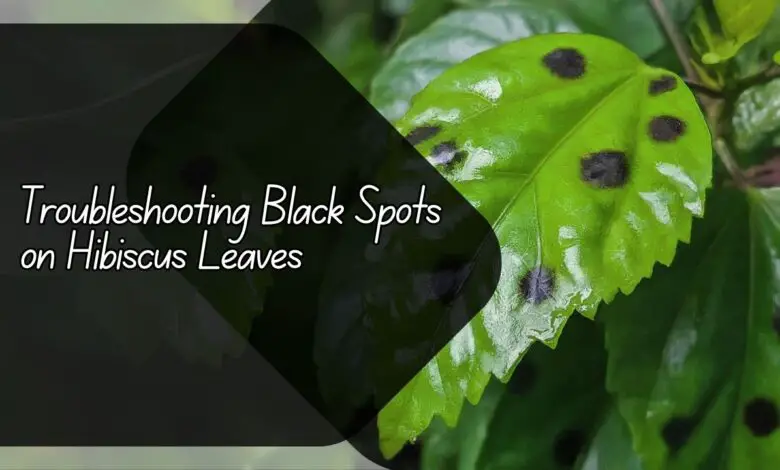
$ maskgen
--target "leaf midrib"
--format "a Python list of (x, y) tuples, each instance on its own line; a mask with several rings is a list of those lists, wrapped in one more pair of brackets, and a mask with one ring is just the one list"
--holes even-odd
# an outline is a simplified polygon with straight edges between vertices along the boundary
[[(499, 215), (493, 225), (494, 229), (498, 229), (501, 225), (506, 217), (510, 208), (514, 206), (519, 198), (527, 188), (529, 184), (535, 184), (535, 178), (548, 161), (561, 147), (565, 143), (580, 130), (581, 126), (603, 107), (612, 97), (622, 90), (636, 78), (642, 75), (638, 73), (632, 73), (616, 87), (614, 88), (588, 112), (570, 129), (557, 142), (539, 161), (533, 169), (523, 181), (518, 189)], [(539, 219), (538, 205), (534, 204), (537, 220)]]

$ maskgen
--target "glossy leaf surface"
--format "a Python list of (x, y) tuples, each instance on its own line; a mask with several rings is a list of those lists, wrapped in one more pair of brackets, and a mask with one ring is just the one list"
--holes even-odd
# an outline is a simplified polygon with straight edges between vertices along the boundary
[(780, 188), (760, 191), (750, 190), (749, 201), (734, 190), (711, 194), (708, 199), (709, 217), (695, 227), (692, 244), (681, 251), (671, 269), (661, 269), (630, 296), (618, 299), (598, 313), (605, 318), (609, 356), (608, 388), (616, 395), (621, 413), (629, 424), (634, 438), (635, 447), (644, 460), (645, 469), (685, 470), (693, 468), (720, 470), (761, 470), (775, 467), (780, 458), (780, 436), (777, 405), (780, 401), (780, 324), (776, 313), (780, 295), (780, 274), (777, 267), (780, 246)]
[(539, 5), (501, 5), (455, 11), (440, 18), (422, 32), (401, 45), (378, 73), (371, 86), (370, 100), (386, 118), (392, 121), (400, 118), (408, 109), (410, 99), (446, 69), (474, 55), (504, 43), (537, 34), (578, 31), (575, 25), (564, 15)]
[[(649, 2), (632, 0), (585, 1), (579, 0), (456, 0), (460, 5), (477, 6), (504, 4), (533, 7), (539, 5), (554, 9), (570, 17), (580, 28), (583, 32), (600, 35), (620, 42), (643, 58), (648, 58), (657, 53), (667, 45), (666, 37), (655, 19)], [(678, 23), (686, 22), (696, 4), (696, 0), (665, 0), (666, 7), (674, 20)]]
[(554, 347), (568, 317), (575, 310), (592, 317), (599, 302), (611, 300), (619, 290), (629, 294), (643, 277), (649, 277), (656, 262), (670, 264), (679, 239), (688, 240), (692, 216), (702, 214), (704, 191), (711, 179), (710, 135), (693, 96), (680, 80), (666, 71), (648, 67), (634, 54), (610, 40), (588, 35), (562, 34), (533, 37), (492, 49), (446, 71), (414, 99), (410, 112), (397, 124), (403, 135), (423, 128), (439, 130), (416, 147), (491, 223), (502, 247), (502, 273), (496, 293), (484, 309), (380, 414), (380, 428), (384, 451), (393, 455), (405, 441), (422, 433), (435, 413), (454, 424), (465, 397), (476, 403), (492, 373), (504, 381), (534, 340)]
[(738, 149), (744, 152), (753, 151), (773, 134), (780, 133), (780, 78), (769, 83), (751, 88), (740, 96), (737, 102), (733, 118), (733, 123), (735, 135), (735, 143)]
[(570, 467), (583, 459), (588, 442), (599, 426), (610, 397), (603, 387), (605, 375), (606, 355), (603, 346), (603, 332), (599, 325), (581, 316), (572, 317), (569, 334), (562, 338), (556, 351), (539, 345), (534, 346), (518, 368), (508, 386), (493, 379), (488, 386), (482, 399), (476, 406), (466, 405), (456, 428), (450, 429), (439, 420), (423, 438), (423, 470), (554, 470)]

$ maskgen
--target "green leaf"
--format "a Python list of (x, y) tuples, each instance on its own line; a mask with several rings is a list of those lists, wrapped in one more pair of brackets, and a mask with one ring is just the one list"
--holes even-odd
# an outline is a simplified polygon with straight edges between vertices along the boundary
[(581, 470), (643, 470), (641, 461), (633, 450), (633, 444), (629, 429), (617, 410), (613, 408), (608, 414), (604, 422), (591, 442), (589, 450), (582, 466)]
[(384, 53), (382, 49), (374, 40), (372, 36), (372, 14), (363, 12), (350, 15), (345, 18), (334, 28), (329, 31), (325, 40), (319, 49), (323, 56), (358, 90), (367, 92), (371, 80), (381, 65), (384, 59)]
[[(619, 290), (629, 294), (643, 277), (649, 277), (657, 260), (668, 265), (673, 259), (678, 240), (688, 240), (692, 216), (702, 214), (705, 187), (709, 185), (712, 173), (709, 130), (690, 90), (668, 72), (644, 65), (635, 54), (608, 39), (587, 35), (559, 34), (533, 37), (494, 48), (445, 71), (413, 100), (410, 112), (397, 124), (403, 135), (421, 126), (435, 126), (440, 132), (416, 146), (481, 213), (492, 224), (502, 247), (502, 273), (496, 293), (480, 314), (379, 414), (383, 451), (391, 455), (426, 428), (436, 413), (452, 425), (456, 420), (465, 397), (473, 403), (479, 399), (491, 373), (505, 381), (531, 343), (538, 340), (553, 347), (567, 319), (575, 309), (590, 317), (602, 300), (610, 301)], [(659, 115), (675, 116), (686, 123), (684, 133), (676, 141), (656, 141), (650, 136), (649, 127), (665, 128)], [(628, 179), (620, 169), (622, 160), (628, 164)], [(650, 90), (666, 89), (662, 85), (675, 87), (655, 95)], [(603, 162), (605, 171), (595, 170)]]
[[(495, 4), (542, 5), (559, 11), (569, 16), (580, 28), (583, 32), (604, 36), (621, 43), (645, 59), (657, 53), (667, 45), (666, 37), (655, 19), (652, 9), (646, 0), (614, 0), (602, 1), (562, 0), (456, 0), (459, 4), (472, 6)], [(697, 0), (665, 0), (665, 4), (673, 19), (680, 23), (686, 21), (697, 4)]]
[(780, 133), (780, 78), (769, 83), (751, 88), (741, 95), (737, 101), (732, 121), (734, 129), (734, 139), (736, 148), (745, 153), (753, 151), (774, 133)]
[(424, 30), (428, 26), (435, 20), (450, 10), (452, 6), (452, 0), (403, 0), (404, 8), (399, 8), (397, 11), (402, 18), (399, 32), (394, 42), (395, 44), (404, 42), (413, 36)]
[(685, 470), (696, 468), (719, 470), (763, 470), (775, 467), (780, 458), (780, 433), (777, 429), (777, 403), (780, 398), (780, 383), (777, 373), (780, 362), (780, 324), (776, 313), (780, 297), (780, 275), (777, 268), (780, 245), (780, 187), (769, 190), (749, 190), (749, 198), (736, 191), (721, 190), (708, 195), (708, 217), (695, 225), (692, 244), (681, 249), (672, 268), (660, 270), (628, 297), (622, 297), (599, 312), (606, 324), (609, 359), (608, 388), (617, 397), (619, 409), (631, 428), (636, 449), (644, 460), (646, 470)]
[(702, 63), (712, 65), (728, 61), (742, 53), (742, 49), (761, 34), (772, 19), (772, 15), (777, 6), (777, 0), (714, 0), (714, 7), (717, 14), (717, 20), (712, 20), (705, 12), (704, 8), (700, 6), (696, 21), (696, 26), (704, 36), (707, 36), (707, 50), (702, 52)]
[(576, 31), (576, 27), (564, 16), (552, 10), (539, 6), (528, 6), (508, 5), (455, 11), (437, 20), (422, 32), (400, 46), (378, 73), (371, 86), (370, 100), (388, 120), (397, 120), (407, 111), (410, 99), (446, 69), (474, 55), (504, 43), (537, 34)]
[[(719, 64), (721, 64), (735, 57), (740, 51), (744, 43), (739, 42), (731, 38), (724, 36), (720, 29), (720, 25), (705, 7), (701, 6), (696, 9), (692, 22), (690, 38), (693, 48), (697, 53), (701, 63), (711, 69)], [(706, 67), (699, 72), (710, 72)], [(716, 68), (713, 72), (717, 73), (722, 71)]]
[(721, 28), (725, 36), (740, 44), (744, 44), (754, 39), (761, 33), (768, 22), (777, 5), (777, 0), (714, 0), (714, 6), (720, 20)]
[(742, 48), (735, 60), (738, 66), (738, 77), (742, 78), (757, 75), (773, 65), (773, 56), (780, 48), (780, 7), (777, 7), (771, 15), (766, 26), (760, 35)]
[(555, 350), (538, 345), (533, 347), (516, 371), (512, 380), (506, 385), (494, 380), (488, 385), (483, 398), (476, 406), (466, 406), (455, 429), (447, 428), (440, 420), (423, 439), (423, 470), (555, 470), (568, 467), (581, 458), (589, 439), (599, 427), (605, 409), (610, 402), (610, 398), (604, 387), (606, 356), (603, 346), (603, 332), (599, 325), (579, 315), (571, 318), (570, 330)]

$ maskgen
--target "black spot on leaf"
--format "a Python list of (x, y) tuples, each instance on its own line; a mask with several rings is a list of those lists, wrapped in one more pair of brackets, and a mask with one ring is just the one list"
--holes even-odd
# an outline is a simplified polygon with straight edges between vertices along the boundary
[(565, 467), (573, 467), (577, 461), (578, 458), (584, 449), (587, 439), (586, 435), (582, 431), (576, 430), (566, 430), (557, 435), (554, 441), (553, 448), (553, 457), (555, 462), (559, 465)]
[(438, 134), (441, 130), (441, 128), (437, 126), (421, 126), (410, 131), (405, 137), (408, 142), (415, 146), (433, 137)]
[(599, 188), (615, 188), (623, 186), (627, 182), (629, 169), (626, 155), (623, 152), (607, 150), (588, 155), (582, 158), (581, 163), (581, 178), (592, 185)]
[(210, 156), (198, 156), (189, 160), (182, 169), (180, 174), (182, 182), (187, 188), (198, 191), (202, 190), (203, 186), (210, 186), (216, 182), (218, 174), (218, 166), (216, 160)]
[(431, 161), (435, 164), (449, 166), (461, 159), (466, 153), (458, 151), (456, 143), (452, 141), (442, 143), (438, 144), (432, 149), (430, 157)]
[(518, 395), (523, 395), (529, 392), (533, 387), (536, 381), (537, 375), (537, 368), (527, 359), (523, 359), (518, 365), (513, 373), (511, 378), (507, 386), (509, 391), (513, 394)]
[(686, 129), (686, 124), (680, 119), (670, 116), (659, 116), (652, 119), (649, 125), (649, 134), (653, 140), (661, 142), (671, 142), (683, 135)]
[(780, 418), (777, 407), (771, 400), (764, 398), (756, 398), (746, 404), (743, 410), (743, 421), (755, 437), (766, 437), (773, 433), (780, 425)]
[(577, 50), (572, 48), (559, 48), (547, 54), (543, 58), (543, 63), (553, 74), (561, 78), (568, 79), (576, 79), (581, 77), (585, 74), (587, 61), (585, 57)]
[(656, 96), (669, 91), (676, 89), (677, 85), (677, 81), (674, 76), (670, 75), (666, 75), (651, 81), (649, 87), (648, 91), (651, 96)]
[(664, 441), (669, 449), (671, 454), (678, 452), (687, 442), (693, 433), (696, 426), (695, 421), (687, 417), (674, 417), (666, 423), (661, 432)]
[(555, 285), (553, 272), (542, 266), (538, 266), (529, 271), (520, 281), (520, 291), (525, 300), (534, 304), (539, 304), (548, 299), (552, 296)]

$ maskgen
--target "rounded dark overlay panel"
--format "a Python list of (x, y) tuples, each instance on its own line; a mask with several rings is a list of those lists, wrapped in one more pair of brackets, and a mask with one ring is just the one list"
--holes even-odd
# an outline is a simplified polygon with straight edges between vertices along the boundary
[[(6, 219), (18, 235), (7, 257), (18, 269), (4, 272), (8, 315), (0, 322), (0, 365), (13, 380), (4, 388), (2, 445), (321, 446), (352, 438), (375, 423), (377, 413), (486, 304), (496, 288), (500, 271), (500, 247), (489, 224), (307, 41), (289, 29), (268, 24), (246, 25), (0, 25), (0, 61), (14, 65), (0, 93), (9, 99), (4, 123), (22, 114), (55, 116), (0, 126), (0, 149), (10, 169), (5, 188), (38, 183), (46, 188), (18, 190)], [(43, 217), (42, 204), (95, 205), (93, 198), (111, 211), (124, 204), (147, 219), (97, 226)], [(18, 255), (26, 245), (57, 248), (54, 270), (22, 271)], [(45, 61), (22, 60), (11, 44), (24, 44), (56, 58), (56, 67)], [(24, 225), (29, 208), (33, 222)]]

